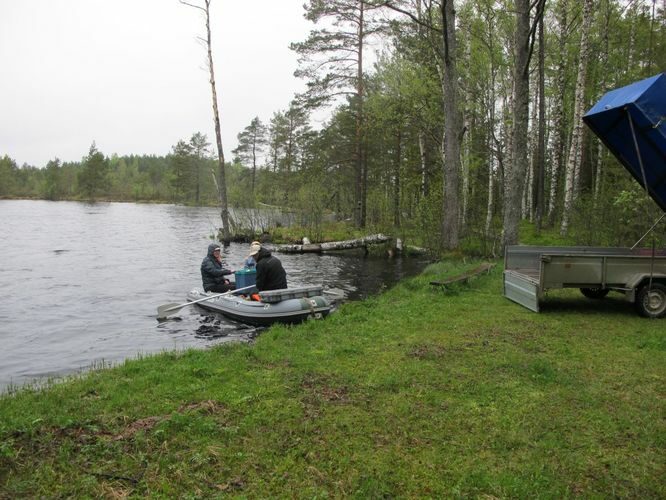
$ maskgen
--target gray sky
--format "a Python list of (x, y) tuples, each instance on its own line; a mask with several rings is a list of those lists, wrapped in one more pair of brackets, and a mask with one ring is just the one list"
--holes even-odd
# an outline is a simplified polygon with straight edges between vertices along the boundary
[[(26, 163), (41, 167), (56, 156), (63, 161), (77, 161), (86, 155), (92, 141), (105, 155), (144, 154), (166, 155), (179, 139), (188, 139), (199, 130), (214, 144), (214, 132), (205, 48), (195, 38), (204, 35), (204, 20), (198, 10), (182, 5), (176, 0), (0, 0), (0, 156), (8, 155), (20, 165)], [(237, 146), (236, 135), (257, 115), (266, 123), (275, 111), (285, 109), (296, 91), (304, 89), (304, 82), (293, 77), (297, 55), (288, 49), (290, 42), (304, 40), (313, 25), (303, 18), (303, 0), (213, 0), (211, 25), (215, 68), (225, 157), (231, 159), (231, 150)]]

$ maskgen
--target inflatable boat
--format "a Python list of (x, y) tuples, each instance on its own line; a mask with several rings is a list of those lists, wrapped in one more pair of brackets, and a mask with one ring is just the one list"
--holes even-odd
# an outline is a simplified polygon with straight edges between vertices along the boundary
[[(309, 318), (320, 319), (328, 315), (334, 304), (324, 296), (323, 288), (319, 286), (306, 287), (259, 292), (260, 301), (252, 300), (249, 296), (238, 294), (223, 295), (192, 290), (187, 295), (188, 301), (200, 301), (196, 304), (203, 309), (219, 313), (233, 320), (254, 325), (265, 326), (275, 323), (297, 323)], [(213, 296), (209, 300), (204, 300), (207, 296)]]

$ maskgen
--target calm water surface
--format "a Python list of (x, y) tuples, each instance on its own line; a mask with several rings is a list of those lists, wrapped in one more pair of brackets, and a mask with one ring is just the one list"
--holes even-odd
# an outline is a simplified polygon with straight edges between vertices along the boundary
[[(183, 308), (174, 320), (158, 323), (155, 318), (157, 305), (170, 302), (184, 303), (187, 291), (201, 286), (199, 267), (220, 219), (216, 209), (161, 205), (0, 200), (0, 392), (25, 383), (68, 374), (102, 363), (115, 363), (139, 354), (194, 347), (205, 347), (228, 341), (248, 341), (258, 333), (256, 329), (205, 312), (195, 306)], [(279, 255), (287, 272), (290, 286), (320, 284), (343, 292), (347, 299), (358, 299), (377, 292), (404, 277), (417, 274), (428, 262), (416, 259), (364, 258), (358, 255)], [(226, 264), (232, 268), (240, 268), (249, 250), (249, 245), (233, 244), (225, 251)]]

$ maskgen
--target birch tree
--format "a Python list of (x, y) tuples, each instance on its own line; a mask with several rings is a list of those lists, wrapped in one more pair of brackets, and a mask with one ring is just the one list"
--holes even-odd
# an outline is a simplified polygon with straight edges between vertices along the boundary
[(575, 96), (572, 134), (565, 175), (564, 206), (560, 231), (562, 235), (567, 235), (571, 214), (576, 197), (580, 173), (582, 154), (583, 128), (582, 116), (584, 111), (585, 101), (585, 87), (589, 53), (589, 34), (592, 18), (593, 0), (584, 0), (581, 32), (580, 51)]
[(534, 161), (535, 163), (535, 189), (534, 187), (535, 198), (533, 202), (537, 235), (541, 230), (544, 207), (544, 187), (545, 165), (545, 137), (546, 133), (545, 86), (545, 48), (544, 25), (544, 17), (542, 14), (538, 20), (538, 42), (539, 46), (538, 63), (538, 120), (537, 147)]
[(555, 69), (556, 74), (555, 81), (555, 88), (559, 90), (554, 93), (552, 102), (553, 116), (553, 122), (552, 143), (550, 148), (551, 154), (550, 186), (548, 208), (547, 212), (549, 225), (554, 225), (558, 202), (559, 184), (562, 173), (565, 143), (565, 129), (564, 125), (565, 119), (564, 107), (566, 71), (567, 64), (566, 47), (569, 29), (568, 24), (568, 0), (558, 0), (555, 9), (555, 14), (557, 25), (557, 45)]
[[(535, 26), (531, 26), (531, 9), (530, 0), (515, 0), (514, 4), (516, 21), (514, 45), (513, 119), (512, 150), (512, 157), (506, 169), (505, 176), (503, 205), (504, 209), (503, 229), (504, 233), (504, 246), (518, 243), (518, 233), (521, 211), (521, 200), (522, 188), (527, 168), (527, 142), (529, 99), (529, 65), (533, 47)], [(545, 0), (538, 0), (534, 4), (536, 8), (536, 23), (543, 12)]]

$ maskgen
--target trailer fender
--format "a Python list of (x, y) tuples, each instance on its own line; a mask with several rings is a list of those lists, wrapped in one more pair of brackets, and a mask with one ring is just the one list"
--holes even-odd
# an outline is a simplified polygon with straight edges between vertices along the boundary
[(642, 273), (634, 276), (626, 283), (627, 289), (625, 298), (628, 302), (635, 303), (637, 291), (645, 284), (649, 283), (650, 277), (654, 283), (655, 282), (666, 284), (666, 274), (660, 273), (656, 273), (652, 275), (646, 273)]
[(641, 273), (635, 275), (629, 280), (627, 281), (626, 286), (628, 289), (635, 290), (641, 287), (643, 283), (649, 281), (651, 277), (654, 282), (659, 282), (666, 283), (666, 274), (662, 273), (656, 273), (652, 274), (652, 276), (648, 273)]

